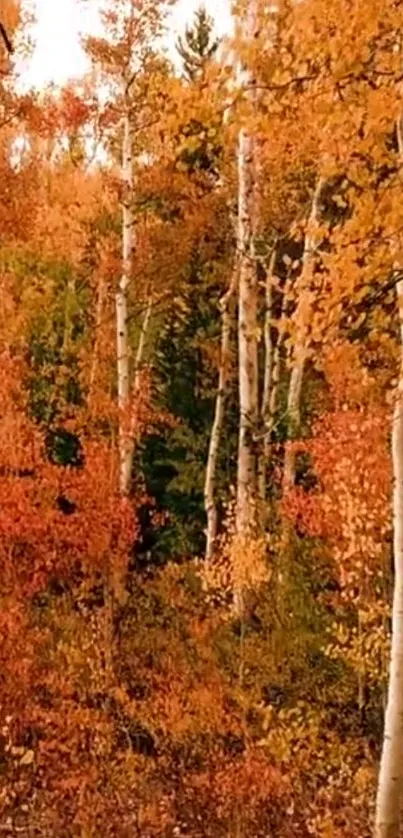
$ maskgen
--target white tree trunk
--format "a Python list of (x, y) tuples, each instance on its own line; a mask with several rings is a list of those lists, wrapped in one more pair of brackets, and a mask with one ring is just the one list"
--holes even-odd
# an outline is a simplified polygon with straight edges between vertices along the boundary
[[(396, 838), (400, 835), (401, 809), (403, 801), (403, 280), (399, 280), (397, 287), (397, 297), (400, 328), (400, 371), (393, 419), (392, 440), (392, 452), (394, 483), (393, 495), (394, 561), (394, 588), (392, 622), (392, 642), (388, 693), (383, 744), (376, 805), (375, 838)], [(400, 119), (398, 125), (399, 151), (401, 159), (403, 159), (403, 142)]]
[(286, 334), (285, 320), (287, 304), (289, 299), (290, 282), (290, 278), (288, 277), (282, 292), (282, 299), (280, 317), (280, 323), (277, 330), (277, 340), (274, 352), (273, 360), (272, 383), (269, 406), (269, 415), (267, 432), (270, 438), (274, 428), (276, 411), (278, 406), (279, 391), (281, 368), (281, 354)]
[[(305, 239), (301, 274), (298, 284), (298, 298), (296, 311), (294, 317), (296, 325), (296, 331), (287, 405), (287, 415), (292, 438), (296, 436), (300, 428), (301, 395), (308, 347), (308, 328), (311, 315), (312, 293), (312, 278), (318, 244), (318, 227), (320, 219), (320, 202), (325, 180), (320, 176), (315, 189)], [(283, 479), (283, 486), (284, 492), (295, 484), (295, 453), (287, 446), (285, 456)]]
[[(257, 480), (256, 434), (258, 419), (258, 360), (257, 281), (254, 245), (256, 208), (255, 203), (255, 145), (253, 133), (246, 125), (241, 128), (239, 135), (238, 160), (238, 225), (237, 244), (239, 263), (239, 311), (238, 334), (239, 360), (239, 387), (240, 409), (237, 489), (236, 527), (240, 534), (254, 528), (256, 520)], [(247, 37), (251, 40), (256, 37), (257, 25), (257, 12), (255, 0), (250, 0), (247, 21)], [(245, 72), (244, 79), (250, 100), (253, 103), (255, 96), (255, 84), (251, 72)]]
[(138, 404), (140, 399), (141, 385), (142, 381), (141, 374), (143, 368), (144, 358), (151, 321), (153, 302), (150, 293), (141, 326), (140, 334), (132, 373), (133, 383), (133, 401), (130, 428), (131, 459), (130, 470), (131, 471), (135, 453), (136, 445), (138, 441)]
[(274, 273), (277, 251), (274, 247), (266, 277), (265, 325), (264, 330), (265, 350), (264, 379), (261, 414), (264, 431), (263, 442), (259, 458), (258, 479), (260, 501), (263, 506), (266, 500), (266, 487), (267, 469), (270, 453), (271, 423), (271, 412), (270, 408), (274, 383), (274, 376), (275, 352), (272, 339), (272, 313)]
[(122, 274), (116, 297), (117, 360), (117, 375), (119, 418), (119, 479), (120, 491), (122, 495), (128, 495), (130, 490), (133, 453), (133, 445), (130, 430), (130, 359), (128, 329), (128, 288), (132, 271), (132, 263), (134, 239), (132, 204), (133, 174), (132, 147), (132, 133), (129, 114), (124, 116), (124, 131), (122, 161), (123, 201)]
[(393, 509), (394, 545), (394, 567), (395, 571), (392, 624), (392, 643), (388, 693), (382, 754), (377, 794), (375, 838), (397, 838), (400, 834), (400, 819), (403, 796), (403, 281), (399, 281), (397, 291), (402, 344), (401, 351), (401, 366), (393, 419), (392, 450), (394, 481)]
[(141, 382), (140, 377), (143, 364), (148, 335), (150, 327), (153, 304), (151, 294), (150, 294), (148, 298), (147, 304), (142, 323), (138, 345), (134, 365), (134, 391), (137, 395)]
[(221, 351), (218, 388), (215, 406), (215, 414), (211, 433), (206, 472), (204, 494), (207, 523), (206, 538), (206, 560), (209, 561), (213, 555), (216, 542), (218, 521), (216, 501), (216, 476), (218, 456), (221, 442), (225, 411), (225, 402), (228, 390), (232, 311), (232, 301), (236, 286), (236, 275), (234, 275), (230, 287), (220, 302), (221, 318)]

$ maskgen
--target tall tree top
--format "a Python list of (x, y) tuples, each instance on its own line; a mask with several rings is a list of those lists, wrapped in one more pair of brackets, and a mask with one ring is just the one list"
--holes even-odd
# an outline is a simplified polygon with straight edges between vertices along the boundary
[(151, 59), (155, 58), (158, 43), (164, 31), (165, 22), (169, 9), (175, 0), (102, 0), (99, 4), (100, 18), (104, 31), (101, 37), (90, 36), (85, 39), (85, 48), (92, 61), (110, 78), (114, 77), (128, 86), (132, 85), (138, 74)]
[(204, 76), (207, 65), (212, 59), (217, 51), (219, 44), (219, 39), (213, 36), (214, 23), (212, 18), (208, 14), (204, 5), (201, 5), (195, 13), (194, 18), (193, 25), (186, 28), (184, 37), (179, 37), (177, 43), (177, 50), (183, 62), (183, 67), (186, 77), (191, 81), (196, 81)]

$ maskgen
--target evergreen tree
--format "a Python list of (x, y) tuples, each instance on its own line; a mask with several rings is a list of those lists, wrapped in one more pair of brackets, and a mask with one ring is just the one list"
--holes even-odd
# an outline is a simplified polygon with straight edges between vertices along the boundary
[(212, 18), (208, 14), (203, 4), (196, 12), (194, 18), (193, 26), (186, 28), (184, 38), (179, 37), (177, 44), (177, 50), (182, 59), (184, 72), (186, 76), (191, 82), (195, 82), (204, 76), (206, 67), (216, 53), (219, 45), (219, 39), (213, 39), (213, 31), (214, 23)]
[[(151, 536), (153, 563), (163, 563), (169, 558), (178, 560), (192, 554), (202, 555), (205, 545), (204, 478), (216, 387), (216, 372), (201, 349), (207, 342), (214, 343), (219, 339), (215, 314), (221, 289), (212, 282), (206, 287), (206, 274), (196, 254), (188, 267), (186, 279), (164, 324), (159, 331), (154, 368), (156, 390), (159, 394), (159, 408), (175, 419), (175, 423), (162, 429), (156, 435), (149, 435), (143, 443), (140, 467), (145, 476), (148, 495), (155, 500), (157, 511), (166, 511), (169, 517), (161, 529), (153, 527), (143, 529), (144, 542)], [(235, 480), (237, 440), (237, 393), (235, 380), (228, 402), (227, 434), (220, 451), (217, 483), (220, 514), (225, 496), (225, 487)]]

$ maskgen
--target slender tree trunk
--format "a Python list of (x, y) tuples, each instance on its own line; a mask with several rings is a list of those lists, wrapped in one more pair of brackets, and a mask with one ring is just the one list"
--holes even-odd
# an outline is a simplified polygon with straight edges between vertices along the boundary
[(231, 341), (232, 302), (236, 286), (236, 274), (234, 274), (230, 287), (220, 302), (221, 318), (221, 351), (218, 388), (215, 406), (215, 414), (210, 439), (204, 490), (205, 508), (207, 521), (206, 542), (206, 560), (210, 560), (213, 556), (217, 535), (218, 519), (216, 501), (216, 480), (217, 464), (222, 435), (225, 412), (225, 402), (228, 390), (230, 346)]
[(284, 321), (286, 314), (286, 309), (289, 298), (290, 278), (288, 278), (282, 292), (282, 297), (280, 317), (280, 324), (278, 328), (277, 340), (274, 352), (273, 360), (272, 383), (269, 406), (269, 415), (267, 432), (269, 444), (275, 423), (275, 417), (278, 406), (281, 368), (281, 354), (286, 334), (286, 329)]
[[(245, 533), (254, 528), (256, 523), (257, 479), (256, 435), (258, 420), (258, 380), (257, 285), (256, 264), (254, 248), (255, 226), (255, 200), (256, 194), (255, 171), (255, 143), (253, 133), (245, 126), (240, 129), (238, 153), (238, 175), (239, 179), (237, 244), (239, 261), (239, 311), (238, 334), (239, 362), (239, 387), (240, 409), (237, 490), (236, 526), (238, 533)], [(257, 12), (255, 0), (250, 0), (247, 21), (247, 37), (252, 40), (256, 37), (257, 27)], [(245, 79), (251, 103), (255, 97), (253, 75), (248, 71)]]
[(141, 374), (144, 362), (144, 358), (151, 321), (153, 303), (151, 293), (148, 298), (147, 304), (141, 326), (140, 334), (134, 363), (133, 376), (133, 400), (134, 400), (130, 426), (131, 456), (131, 464), (134, 458), (136, 445), (136, 425), (138, 416), (137, 405), (140, 396), (141, 386)]
[(400, 815), (403, 796), (403, 281), (399, 281), (397, 289), (402, 346), (401, 351), (401, 366), (393, 419), (392, 450), (394, 481), (393, 508), (394, 543), (394, 567), (395, 571), (392, 626), (392, 643), (388, 695), (385, 719), (385, 727), (377, 796), (375, 838), (397, 838), (400, 834)]
[(138, 393), (140, 385), (140, 375), (143, 364), (148, 335), (151, 323), (151, 319), (153, 304), (151, 295), (149, 295), (145, 312), (141, 328), (134, 366), (134, 389), (135, 393)]
[(130, 489), (133, 452), (133, 446), (131, 438), (129, 417), (130, 385), (130, 360), (128, 330), (128, 288), (132, 271), (132, 258), (134, 241), (133, 214), (131, 210), (133, 182), (132, 141), (132, 134), (129, 114), (125, 114), (124, 123), (124, 130), (122, 164), (122, 178), (124, 190), (123, 201), (123, 250), (122, 255), (123, 263), (122, 274), (116, 297), (117, 360), (117, 370), (118, 404), (120, 413), (119, 424), (119, 456), (120, 474), (119, 479), (120, 491), (122, 495), (128, 495)]
[[(385, 726), (376, 805), (375, 838), (396, 838), (400, 835), (401, 809), (403, 801), (403, 280), (399, 280), (397, 287), (397, 296), (401, 343), (400, 356), (400, 371), (393, 419), (392, 440), (392, 453), (394, 480), (393, 500), (394, 554), (394, 588), (392, 622), (392, 640), (387, 704), (385, 718)], [(399, 152), (403, 160), (403, 144), (401, 119), (398, 124)]]
[(273, 250), (266, 278), (265, 326), (264, 328), (265, 352), (264, 379), (261, 414), (264, 431), (263, 442), (259, 458), (258, 479), (259, 491), (259, 495), (262, 506), (264, 506), (266, 499), (267, 466), (270, 454), (271, 420), (271, 414), (270, 407), (274, 381), (274, 350), (272, 336), (273, 281), (277, 250), (276, 246)]
[(96, 312), (95, 317), (95, 336), (89, 378), (89, 392), (88, 399), (90, 406), (92, 403), (98, 370), (99, 360), (99, 353), (103, 312), (106, 294), (106, 284), (104, 279), (101, 275), (99, 279), (97, 291)]
[(76, 294), (76, 285), (74, 277), (70, 277), (68, 280), (65, 303), (64, 324), (63, 349), (64, 353), (68, 353), (71, 348), (73, 329), (73, 324), (71, 314), (72, 302)]
[[(320, 203), (324, 185), (324, 180), (321, 176), (317, 183), (314, 194), (306, 233), (301, 274), (299, 282), (297, 307), (295, 312), (296, 334), (288, 396), (287, 412), (291, 438), (298, 434), (300, 427), (301, 398), (307, 351), (308, 329), (311, 312), (312, 277), (318, 244), (318, 226), (320, 218)], [(283, 480), (283, 487), (285, 491), (294, 485), (295, 479), (295, 454), (288, 446), (285, 456)]]

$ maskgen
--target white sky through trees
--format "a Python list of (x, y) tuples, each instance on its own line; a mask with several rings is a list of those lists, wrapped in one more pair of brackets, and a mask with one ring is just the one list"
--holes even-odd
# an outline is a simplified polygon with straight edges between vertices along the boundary
[[(33, 34), (36, 45), (34, 54), (26, 70), (27, 77), (24, 82), (29, 86), (41, 86), (50, 82), (62, 84), (69, 78), (82, 75), (88, 67), (80, 43), (80, 32), (90, 32), (96, 21), (95, 0), (84, 5), (78, 0), (34, 0), (35, 13), (37, 20)], [(200, 4), (200, 0), (179, 0), (171, 16), (171, 40), (173, 46), (177, 36), (191, 20), (195, 10)], [(229, 0), (205, 0), (206, 7), (215, 20), (217, 32), (223, 35), (229, 28)]]

